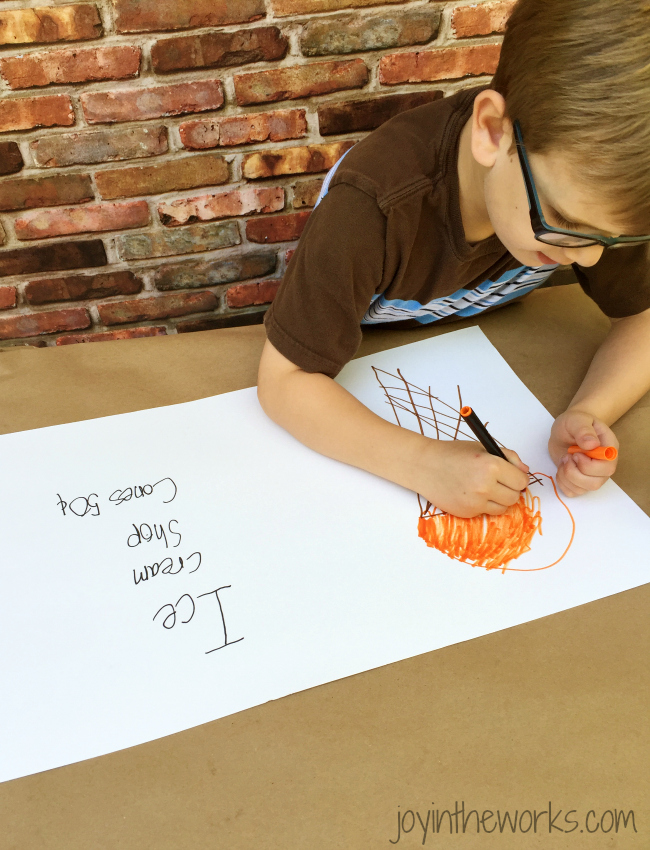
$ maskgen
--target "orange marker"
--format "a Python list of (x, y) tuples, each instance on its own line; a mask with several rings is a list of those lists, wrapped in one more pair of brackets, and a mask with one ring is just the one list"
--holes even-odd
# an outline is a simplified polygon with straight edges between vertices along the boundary
[(618, 451), (614, 446), (602, 446), (589, 450), (585, 450), (576, 445), (568, 447), (568, 454), (582, 453), (594, 459), (609, 460), (617, 459)]

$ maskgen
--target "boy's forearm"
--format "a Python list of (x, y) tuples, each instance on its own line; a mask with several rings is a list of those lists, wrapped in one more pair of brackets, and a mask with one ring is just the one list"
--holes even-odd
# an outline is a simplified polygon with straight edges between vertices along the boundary
[(417, 457), (422, 448), (423, 437), (389, 422), (374, 414), (346, 390), (327, 376), (317, 373), (307, 373), (297, 369), (284, 374), (282, 380), (265, 387), (264, 364), (262, 360), (258, 393), (265, 412), (278, 424), (311, 449), (332, 458), (365, 470), (411, 489), (417, 489), (418, 482), (409, 480), (404, 471), (417, 466)]
[(599, 348), (578, 391), (570, 403), (569, 408), (585, 410), (610, 426), (650, 389), (650, 309), (643, 313), (615, 321), (609, 333)]
[(304, 372), (281, 354), (267, 340), (260, 364), (258, 390), (259, 400), (267, 415), (307, 446), (322, 454), (365, 470), (420, 494), (424, 499), (457, 516), (470, 517), (483, 513), (502, 514), (519, 499), (528, 482), (528, 468), (514, 452), (505, 449), (508, 461), (488, 454), (475, 442), (463, 440), (450, 441), (433, 439), (400, 427), (376, 415), (336, 382), (322, 374)]

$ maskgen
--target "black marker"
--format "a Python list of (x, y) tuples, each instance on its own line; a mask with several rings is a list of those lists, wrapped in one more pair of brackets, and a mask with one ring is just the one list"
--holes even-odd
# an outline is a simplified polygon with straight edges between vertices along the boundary
[(508, 459), (488, 431), (485, 426), (469, 406), (464, 406), (460, 411), (460, 415), (489, 454), (502, 458), (508, 462)]

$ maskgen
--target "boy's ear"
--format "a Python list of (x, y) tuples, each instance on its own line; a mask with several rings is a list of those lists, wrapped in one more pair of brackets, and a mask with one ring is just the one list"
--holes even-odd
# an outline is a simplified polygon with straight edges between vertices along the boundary
[(474, 102), (472, 120), (471, 147), (472, 153), (475, 159), (479, 164), (489, 168), (493, 166), (501, 149), (509, 150), (512, 140), (512, 125), (506, 114), (506, 105), (505, 100), (501, 94), (491, 89), (486, 89), (477, 95)]

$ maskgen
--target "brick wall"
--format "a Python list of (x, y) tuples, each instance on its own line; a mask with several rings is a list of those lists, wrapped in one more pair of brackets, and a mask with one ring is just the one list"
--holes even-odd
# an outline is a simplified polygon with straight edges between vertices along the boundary
[(489, 79), (497, 64), (500, 35), (513, 0), (447, 2), (352, 0), (96, 0), (78, 3), (41, 0), (0, 0), (0, 348), (17, 344), (49, 345), (176, 333), (259, 322), (272, 299), (318, 193), (324, 173), (346, 149), (396, 113)]

